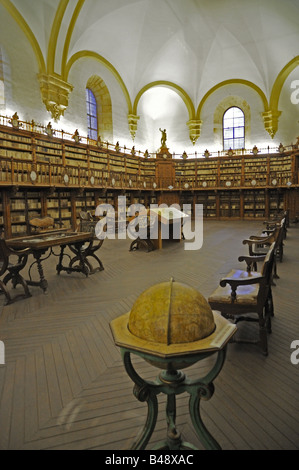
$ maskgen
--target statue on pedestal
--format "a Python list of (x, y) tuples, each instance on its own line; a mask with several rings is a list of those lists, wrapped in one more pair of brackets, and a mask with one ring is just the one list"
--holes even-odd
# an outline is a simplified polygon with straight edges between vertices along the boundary
[(166, 129), (162, 130), (160, 127), (159, 130), (160, 130), (162, 134), (161, 139), (161, 148), (166, 148), (166, 140), (167, 138)]

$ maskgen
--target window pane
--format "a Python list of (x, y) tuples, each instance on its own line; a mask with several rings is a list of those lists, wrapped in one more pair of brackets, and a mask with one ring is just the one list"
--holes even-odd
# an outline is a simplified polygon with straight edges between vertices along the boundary
[(244, 139), (234, 139), (234, 147), (232, 148), (236, 149), (240, 149), (244, 147)]
[(97, 129), (97, 118), (95, 117), (91, 117), (90, 127), (94, 129)]
[(244, 137), (244, 128), (242, 127), (238, 128), (235, 128), (234, 136), (235, 138)]
[(230, 109), (234, 110), (233, 111), (233, 114), (234, 118), (243, 117), (243, 113), (241, 109), (236, 107)]
[(97, 108), (96, 104), (90, 104), (90, 113), (92, 116), (96, 116), (97, 114)]
[(234, 125), (234, 119), (229, 119), (225, 118), (223, 123), (223, 127), (226, 128), (233, 127)]
[(233, 143), (233, 140), (231, 139), (227, 140), (225, 140), (224, 143), (224, 150), (228, 150), (230, 148), (234, 148), (232, 147)]
[(92, 140), (97, 140), (97, 132), (95, 130), (91, 130), (89, 134), (89, 138), (94, 139)]
[(233, 138), (233, 129), (224, 129), (224, 139)]
[(229, 108), (225, 113), (224, 117), (226, 118), (224, 119), (232, 119), (234, 116), (234, 109), (236, 108)]
[(235, 118), (234, 121), (234, 127), (244, 126), (244, 119), (242, 118)]

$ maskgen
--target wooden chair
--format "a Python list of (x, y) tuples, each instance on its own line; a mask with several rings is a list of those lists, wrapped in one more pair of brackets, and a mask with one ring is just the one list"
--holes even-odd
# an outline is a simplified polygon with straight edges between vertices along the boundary
[[(104, 270), (104, 267), (102, 262), (95, 253), (100, 249), (103, 243), (104, 239), (98, 239), (95, 233), (95, 229), (98, 219), (94, 220), (94, 219), (89, 211), (80, 211), (79, 216), (80, 220), (80, 224), (79, 228), (81, 232), (89, 232), (93, 234), (93, 239), (82, 246), (81, 250), (84, 251), (85, 261), (88, 266), (89, 270), (89, 274), (93, 274), (96, 272)], [(71, 268), (75, 263), (80, 261), (79, 256), (75, 256), (70, 265)], [(95, 269), (88, 258), (93, 258), (97, 263), (98, 265)], [(97, 240), (97, 243), (94, 242)]]
[[(258, 236), (254, 235), (249, 237), (249, 239), (246, 239), (242, 242), (245, 246), (247, 243), (249, 250), (249, 256), (265, 255), (272, 243), (275, 243), (274, 253), (273, 278), (279, 278), (277, 271), (277, 258), (281, 263), (283, 259), (283, 250), (284, 246), (283, 242), (285, 231), (284, 227), (285, 225), (285, 218), (271, 231), (266, 231), (266, 235), (265, 233), (264, 236)], [(257, 266), (254, 262), (252, 269), (257, 270)]]
[(287, 229), (289, 226), (289, 212), (288, 210), (283, 212), (280, 216), (278, 216), (266, 221), (264, 221), (264, 225), (266, 225), (266, 229), (262, 232), (269, 234), (277, 227), (283, 226), (283, 239), (286, 239), (287, 235)]
[(273, 243), (268, 251), (267, 256), (251, 257), (241, 257), (239, 261), (243, 260), (247, 262), (247, 266), (251, 265), (253, 260), (249, 258), (254, 258), (258, 261), (265, 258), (260, 272), (252, 271), (250, 269), (244, 270), (233, 270), (229, 272), (225, 278), (221, 279), (219, 287), (209, 296), (208, 301), (212, 309), (220, 311), (225, 318), (233, 319), (235, 323), (242, 321), (250, 321), (258, 322), (259, 326), (259, 340), (248, 342), (260, 343), (262, 351), (264, 355), (268, 355), (268, 348), (267, 333), (271, 333), (271, 318), (274, 314), (274, 310), (271, 287), (271, 279), (274, 257), (274, 251), (275, 243)]
[[(19, 299), (31, 297), (31, 293), (29, 291), (28, 286), (24, 278), (21, 276), (20, 271), (25, 267), (30, 250), (29, 248), (22, 250), (18, 250), (16, 251), (8, 247), (4, 239), (0, 237), (0, 290), (5, 294), (6, 300), (5, 304), (9, 304)], [(24, 294), (19, 294), (13, 297), (11, 295), (7, 287), (7, 283), (11, 281), (14, 289), (19, 284), (21, 284), (24, 290)], [(10, 259), (13, 254), (18, 257), (17, 263), (11, 263)]]
[[(134, 236), (135, 232), (135, 228), (140, 231), (146, 233), (146, 238), (137, 237), (131, 242), (129, 251), (139, 250), (137, 249), (144, 248), (148, 252), (155, 250), (155, 246), (153, 242), (150, 237), (150, 233), (151, 223), (150, 216), (147, 214), (140, 217), (139, 222), (136, 226), (132, 226), (133, 221), (135, 217), (132, 218), (131, 222), (128, 226), (128, 231)], [(134, 231), (133, 228), (134, 227)]]
[(90, 212), (88, 211), (80, 211), (79, 215), (80, 223), (80, 231), (83, 232), (90, 232), (94, 234), (95, 232), (95, 226), (97, 222), (96, 220), (95, 222)]

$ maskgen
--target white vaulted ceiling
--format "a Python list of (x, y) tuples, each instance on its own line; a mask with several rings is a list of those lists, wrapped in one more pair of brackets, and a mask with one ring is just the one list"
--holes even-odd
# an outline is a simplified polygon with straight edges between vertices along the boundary
[[(260, 112), (279, 111), (278, 103), (283, 83), (288, 75), (299, 65), (299, 0), (74, 0), (0, 0), (0, 2), (17, 22), (29, 40), (37, 60), (39, 73), (54, 75), (71, 84), (70, 76), (81, 58), (88, 58), (110, 70), (119, 84), (128, 106), (128, 114), (138, 114), (146, 100), (141, 103), (140, 98), (146, 88), (151, 89), (151, 84), (168, 86), (182, 97), (188, 109), (185, 113), (181, 112), (182, 101), (175, 99), (168, 89), (169, 106), (177, 106), (177, 116), (182, 116), (183, 127), (189, 119), (202, 119), (197, 112), (208, 93), (224, 83), (244, 83), (256, 91), (263, 102)], [(138, 110), (133, 107), (139, 99), (141, 104)], [(188, 139), (187, 130), (180, 139)], [(157, 130), (160, 126), (154, 121), (154, 126)]]
[[(196, 103), (212, 87), (221, 81), (229, 79), (243, 79), (255, 83), (268, 97), (274, 81), (281, 69), (298, 54), (299, 34), (299, 0), (111, 0), (62, 1), (58, 0), (11, 0), (13, 4), (21, 14), (37, 40), (46, 64), (49, 51), (53, 50), (55, 57), (55, 72), (61, 74), (62, 53), (66, 46), (66, 37), (70, 38), (66, 61), (79, 51), (91, 51), (97, 53), (111, 63), (119, 73), (133, 99), (141, 88), (152, 81), (161, 80), (171, 81), (184, 89)], [(52, 31), (57, 28), (58, 35), (56, 44), (49, 42), (55, 38)]]

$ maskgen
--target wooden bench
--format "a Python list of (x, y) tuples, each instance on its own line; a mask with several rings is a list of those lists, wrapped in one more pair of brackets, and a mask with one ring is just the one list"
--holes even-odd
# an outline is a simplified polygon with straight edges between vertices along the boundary
[[(0, 291), (5, 294), (6, 300), (5, 304), (9, 304), (13, 302), (22, 298), (27, 298), (31, 296), (28, 286), (24, 278), (21, 276), (20, 272), (25, 266), (27, 261), (28, 255), (32, 252), (29, 248), (21, 250), (14, 250), (8, 247), (4, 239), (0, 237)], [(8, 281), (11, 281), (14, 289), (19, 284), (23, 286), (24, 292), (23, 294), (18, 294), (12, 297), (7, 287)], [(10, 262), (11, 258), (14, 254), (18, 259), (14, 264)]]
[(263, 264), (260, 272), (249, 270), (231, 270), (224, 278), (220, 280), (220, 284), (216, 290), (209, 296), (208, 301), (212, 309), (219, 311), (226, 318), (233, 319), (235, 323), (242, 321), (254, 321), (259, 323), (259, 340), (253, 342), (259, 342), (264, 355), (268, 355), (268, 348), (267, 333), (271, 333), (271, 318), (274, 314), (274, 310), (271, 287), (271, 281), (274, 258), (274, 250), (275, 244), (273, 242), (266, 255), (267, 256), (239, 257), (239, 261), (246, 261), (248, 267), (254, 262), (260, 261), (263, 257)]

